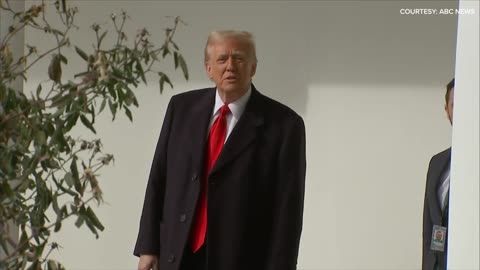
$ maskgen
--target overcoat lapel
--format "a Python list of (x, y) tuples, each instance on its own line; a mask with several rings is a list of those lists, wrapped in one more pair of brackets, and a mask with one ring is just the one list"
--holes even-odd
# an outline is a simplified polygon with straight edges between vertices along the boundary
[[(194, 168), (198, 168), (198, 170), (202, 170), (205, 150), (208, 133), (208, 128), (214, 105), (215, 99), (215, 88), (210, 88), (204, 96), (196, 102), (194, 108), (192, 109), (192, 113), (191, 117), (188, 117), (188, 122), (184, 124), (186, 124), (189, 128), (191, 136), (190, 146), (191, 156)], [(198, 175), (201, 172), (197, 172)]]
[(442, 213), (439, 202), (437, 194), (438, 186), (440, 184), (443, 171), (444, 171), (447, 166), (450, 159), (450, 151), (448, 151), (443, 155), (433, 162), (436, 162), (432, 166), (436, 170), (432, 172), (432, 176), (433, 181), (429, 181), (430, 186), (427, 188), (430, 192), (429, 197), (429, 204), (432, 221), (436, 224), (440, 224), (442, 219)]
[(258, 135), (259, 128), (263, 125), (264, 121), (261, 109), (261, 99), (263, 98), (252, 84), (252, 92), (243, 114), (235, 126), (227, 140), (215, 164), (210, 173), (212, 175), (234, 160), (244, 150), (251, 145)]

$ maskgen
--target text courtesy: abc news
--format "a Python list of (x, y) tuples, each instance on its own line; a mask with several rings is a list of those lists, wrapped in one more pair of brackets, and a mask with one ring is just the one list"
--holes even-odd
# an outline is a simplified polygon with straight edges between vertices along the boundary
[(468, 8), (464, 9), (462, 8), (458, 9), (450, 8), (440, 8), (442, 9), (434, 8), (401, 8), (399, 12), (400, 12), (401, 15), (473, 15), (477, 14), (477, 10), (473, 8)]

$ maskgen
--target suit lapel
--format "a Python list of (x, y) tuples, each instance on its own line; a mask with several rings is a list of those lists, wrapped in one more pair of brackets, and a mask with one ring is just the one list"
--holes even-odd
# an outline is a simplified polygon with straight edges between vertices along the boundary
[(429, 203), (431, 215), (432, 220), (436, 223), (440, 224), (442, 219), (442, 212), (440, 207), (440, 203), (438, 199), (437, 193), (439, 185), (442, 180), (442, 174), (444, 171), (450, 160), (450, 151), (446, 151), (443, 155), (439, 156), (439, 157), (432, 166), (435, 170), (432, 174), (433, 181), (429, 181), (430, 185), (428, 190), (430, 191), (429, 198)]
[(210, 173), (210, 175), (214, 174), (236, 158), (236, 157), (254, 141), (258, 134), (258, 128), (263, 125), (264, 121), (261, 111), (261, 101), (262, 97), (252, 84), (252, 92), (243, 114), (235, 126), (227, 140), (215, 164)]
[[(191, 156), (194, 168), (198, 168), (199, 170), (203, 170), (203, 163), (206, 143), (208, 132), (208, 128), (214, 105), (215, 99), (215, 88), (212, 88), (207, 91), (207, 93), (198, 100), (195, 105), (192, 109), (192, 113), (191, 117), (188, 117), (188, 120), (185, 124), (189, 127), (191, 136), (190, 146)], [(201, 172), (197, 172), (198, 175)]]

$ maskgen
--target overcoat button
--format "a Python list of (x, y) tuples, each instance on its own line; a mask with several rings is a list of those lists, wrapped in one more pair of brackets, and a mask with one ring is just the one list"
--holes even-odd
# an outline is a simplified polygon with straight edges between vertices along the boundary
[(185, 222), (187, 217), (186, 214), (181, 214), (180, 217), (180, 222), (183, 223)]

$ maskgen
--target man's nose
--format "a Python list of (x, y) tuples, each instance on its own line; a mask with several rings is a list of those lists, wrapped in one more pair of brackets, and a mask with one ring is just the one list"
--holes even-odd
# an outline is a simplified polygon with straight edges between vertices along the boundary
[(234, 71), (236, 69), (235, 62), (233, 58), (234, 57), (229, 57), (227, 60), (227, 70), (230, 71)]

